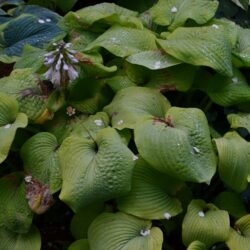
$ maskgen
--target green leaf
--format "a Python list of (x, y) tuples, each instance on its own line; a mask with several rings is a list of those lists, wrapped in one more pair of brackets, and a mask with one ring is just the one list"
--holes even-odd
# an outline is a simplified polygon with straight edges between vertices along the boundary
[(249, 0), (230, 0), (233, 2), (238, 6), (243, 9), (247, 11), (248, 10)]
[(153, 169), (143, 160), (139, 159), (137, 162), (133, 175), (132, 184), (132, 188), (130, 192), (126, 195), (118, 198), (118, 207), (120, 211), (142, 218), (147, 219), (169, 219), (173, 216), (179, 214), (182, 210), (180, 201), (174, 197), (176, 194), (178, 189), (183, 185), (180, 181), (176, 181), (171, 177), (164, 175)]
[(170, 104), (166, 98), (157, 91), (155, 90), (143, 87), (129, 87), (119, 91), (116, 95), (111, 103), (103, 109), (109, 114), (111, 118), (112, 126), (117, 129), (130, 128), (134, 128), (136, 122), (150, 115), (159, 117), (163, 117), (166, 111), (170, 108)]
[(250, 41), (249, 43), (250, 35), (250, 29), (243, 29), (245, 28), (238, 27), (238, 36), (236, 45), (233, 49), (233, 54), (236, 58), (236, 66), (241, 67), (246, 67), (250, 66)]
[(163, 0), (159, 0), (158, 3), (153, 6), (149, 11), (152, 16), (154, 22), (159, 25), (165, 26), (169, 26), (168, 29), (173, 30), (178, 27), (184, 25), (188, 19), (192, 19), (198, 24), (204, 24), (208, 21), (214, 16), (219, 4), (218, 1), (200, 0), (173, 0), (167, 1)]
[(180, 60), (190, 64), (197, 65), (207, 66), (212, 68), (222, 74), (231, 77), (233, 73), (232, 74), (231, 53), (231, 47), (230, 40), (226, 34), (224, 29), (217, 28), (217, 26), (206, 26), (204, 27), (192, 27), (178, 28), (172, 33), (167, 36), (167, 40), (163, 40), (159, 39), (157, 40), (160, 46), (169, 54)]
[(194, 241), (188, 246), (187, 250), (205, 250), (207, 249), (205, 244), (199, 241)]
[(28, 233), (24, 234), (17, 234), (10, 231), (8, 231), (2, 228), (0, 230), (0, 234), (1, 248), (5, 250), (40, 250), (41, 248), (41, 237), (39, 231), (36, 227), (33, 226)]
[[(0, 200), (1, 198), (0, 208), (1, 212), (0, 217), (0, 226), (3, 227), (12, 232), (19, 233), (27, 233), (30, 229), (31, 223), (32, 225), (33, 214), (30, 209), (27, 201), (25, 197), (25, 186), (23, 181), (24, 177), (22, 173), (14, 172), (5, 176), (0, 179)], [(1, 248), (2, 246), (1, 231), (0, 229)], [(7, 249), (6, 247), (1, 249)]]
[(226, 242), (227, 246), (231, 249), (229, 250), (236, 250), (240, 249), (243, 250), (247, 250), (249, 249), (250, 241), (250, 216), (249, 214), (244, 216), (235, 222), (234, 229), (232, 229), (231, 227), (229, 236)]
[(219, 208), (228, 211), (228, 213), (232, 216), (237, 219), (247, 214), (247, 212), (242, 199), (240, 195), (236, 193), (232, 192), (224, 191), (226, 192), (222, 192), (218, 195), (216, 197), (214, 201), (215, 205)]
[[(127, 27), (142, 28), (142, 23), (138, 17), (138, 13), (125, 8), (119, 6), (113, 3), (102, 3), (86, 7), (81, 9), (74, 13), (70, 12), (65, 16), (63, 22), (67, 25), (74, 23), (84, 29), (98, 30), (102, 30), (106, 27), (117, 24)], [(100, 26), (98, 28), (98, 21)], [(76, 26), (70, 26), (73, 28)], [(100, 22), (102, 25), (101, 27)]]
[(181, 63), (180, 61), (162, 51), (158, 50), (154, 50), (150, 51), (146, 51), (135, 54), (133, 54), (127, 58), (125, 59), (132, 64), (135, 64), (143, 66), (153, 70), (156, 70), (170, 67)]
[(62, 173), (63, 184), (59, 198), (69, 205), (74, 211), (78, 211), (84, 206), (97, 201), (104, 201), (127, 193), (131, 188), (131, 180), (134, 163), (133, 158), (133, 153), (126, 147), (115, 129), (109, 128), (103, 128), (96, 136), (95, 140), (72, 136), (65, 139), (59, 150), (59, 157)]
[(84, 207), (78, 212), (74, 215), (71, 221), (70, 227), (72, 234), (73, 235), (75, 239), (81, 239), (86, 238), (89, 236), (87, 235), (88, 229), (89, 227), (92, 222), (98, 215), (104, 211), (104, 204), (102, 203), (95, 203), (88, 206)]
[(61, 187), (61, 175), (60, 171), (58, 158), (57, 149), (59, 145), (55, 136), (50, 133), (46, 132), (40, 132), (33, 136), (28, 140), (24, 144), (21, 149), (21, 157), (24, 164), (24, 168), (25, 172), (32, 176), (35, 179), (44, 184), (48, 184), (52, 193), (57, 192)]
[(86, 239), (82, 239), (78, 240), (74, 242), (69, 246), (68, 250), (90, 250), (88, 240)]
[(0, 93), (0, 142), (1, 140), (0, 149), (0, 163), (2, 163), (7, 157), (12, 143), (15, 137), (16, 131), (19, 128), (23, 128), (27, 126), (28, 122), (27, 116), (26, 115), (22, 113), (18, 113), (18, 104), (16, 100), (14, 98), (3, 93)]
[(156, 38), (154, 34), (148, 30), (145, 29), (141, 30), (132, 28), (128, 28), (119, 26), (113, 26), (105, 32), (92, 42), (85, 48), (85, 51), (91, 51), (99, 48), (100, 47), (104, 48), (113, 54), (119, 57), (124, 57), (144, 51), (152, 50), (157, 49), (156, 42)]
[(240, 192), (244, 191), (248, 185), (248, 181), (247, 179), (250, 174), (250, 168), (249, 164), (250, 158), (250, 142), (245, 141), (237, 132), (227, 132), (223, 138), (214, 139), (218, 152), (219, 157), (218, 168), (221, 180), (229, 187), (235, 191)]
[(241, 128), (246, 128), (250, 134), (250, 114), (248, 113), (238, 113), (236, 114), (229, 114), (227, 117), (228, 122), (229, 120), (230, 126), (230, 127), (234, 129)]
[(46, 52), (45, 50), (37, 48), (34, 47), (29, 45), (25, 45), (23, 48), (23, 52), (21, 57), (16, 63), (15, 62), (14, 69), (19, 69), (32, 68), (34, 73), (40, 69), (43, 65), (44, 61), (44, 55)]
[(207, 204), (202, 200), (193, 200), (188, 207), (187, 212), (183, 220), (182, 229), (182, 237), (184, 245), (187, 246), (194, 241), (200, 241), (206, 245), (206, 249), (212, 246), (214, 243), (224, 241), (228, 238), (229, 234), (230, 225), (229, 216), (227, 212), (219, 209), (212, 204)]
[(121, 213), (111, 214), (113, 213), (103, 213), (94, 220), (90, 227), (88, 232), (90, 248), (92, 249), (113, 250), (121, 249), (124, 250), (129, 250), (133, 249), (140, 250), (162, 250), (163, 235), (161, 231), (158, 227), (152, 227), (152, 223), (147, 220), (138, 219), (138, 218)]
[(25, 113), (28, 117), (30, 122), (36, 123), (40, 123), (44, 120), (51, 119), (51, 114), (48, 110), (46, 106), (46, 100), (43, 98), (44, 96), (41, 89), (39, 85), (39, 80), (37, 76), (33, 72), (33, 68), (27, 68), (23, 69), (16, 69), (11, 72), (10, 76), (4, 77), (0, 79), (0, 92), (3, 92), (16, 98), (19, 104), (19, 111)]
[(235, 69), (234, 68), (233, 76), (231, 77), (226, 77), (219, 74), (214, 75), (209, 81), (206, 90), (205, 90), (212, 101), (222, 106), (227, 107), (234, 105), (237, 105), (243, 103), (250, 103), (250, 87), (244, 76), (239, 70)]
[[(61, 39), (64, 35), (63, 31), (58, 28), (55, 24), (51, 23), (46, 23), (44, 20), (32, 15), (28, 14), (24, 14), (19, 17), (12, 20), (7, 24), (3, 31), (2, 38), (3, 38), (2, 45), (3, 49), (0, 53), (9, 56), (20, 56), (22, 51), (23, 46), (26, 44), (33, 45), (31, 46), (42, 48), (47, 44), (52, 42), (56, 39)], [(43, 23), (40, 23), (42, 20)]]
[(135, 142), (139, 152), (148, 163), (161, 172), (179, 179), (186, 181), (199, 182), (197, 183), (205, 182), (209, 183), (216, 170), (216, 160), (211, 141), (208, 124), (205, 115), (201, 110), (194, 108), (184, 108), (172, 107), (166, 113), (165, 118), (159, 117), (149, 117), (143, 121), (139, 122), (135, 127)]

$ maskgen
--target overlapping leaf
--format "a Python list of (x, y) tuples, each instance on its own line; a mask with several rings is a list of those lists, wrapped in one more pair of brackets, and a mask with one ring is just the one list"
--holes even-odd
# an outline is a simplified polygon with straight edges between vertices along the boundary
[(160, 46), (169, 54), (180, 60), (190, 64), (197, 65), (201, 65), (210, 67), (222, 74), (230, 77), (234, 74), (232, 73), (231, 52), (231, 45), (230, 40), (226, 34), (225, 36), (225, 30), (216, 28), (213, 26), (206, 26), (204, 27), (192, 27), (178, 28), (172, 33), (168, 35), (166, 40), (159, 39), (157, 40)]
[(248, 180), (250, 173), (250, 168), (249, 164), (250, 158), (250, 142), (245, 141), (237, 132), (227, 132), (223, 138), (218, 138), (214, 140), (216, 144), (219, 156), (218, 168), (221, 180), (229, 187), (234, 190), (238, 192), (242, 192), (247, 188), (248, 184)]
[(227, 240), (229, 233), (230, 225), (229, 216), (227, 212), (219, 209), (212, 204), (207, 204), (202, 200), (193, 200), (188, 207), (188, 209), (183, 221), (182, 228), (182, 233), (183, 243), (187, 246), (194, 241), (200, 241), (206, 245), (206, 249), (210, 247), (215, 243)]
[(157, 91), (155, 90), (143, 87), (129, 87), (119, 91), (116, 95), (111, 103), (103, 109), (111, 116), (112, 126), (118, 129), (129, 128), (134, 128), (136, 122), (145, 117), (149, 115), (159, 117), (163, 117), (166, 111), (170, 108), (170, 104), (166, 98)]
[(199, 241), (195, 241), (193, 242), (188, 246), (187, 250), (206, 250), (206, 245), (203, 243)]
[(157, 4), (156, 4), (149, 10), (152, 16), (154, 22), (159, 25), (165, 26), (169, 26), (168, 29), (173, 30), (179, 26), (183, 26), (188, 19), (192, 19), (198, 24), (204, 24), (208, 21), (214, 16), (218, 6), (218, 1), (200, 0), (173, 0), (167, 1), (163, 0), (159, 0)]
[(86, 239), (80, 239), (82, 240), (78, 240), (74, 242), (69, 246), (68, 250), (90, 250), (88, 240)]
[(234, 229), (232, 229), (231, 227), (229, 236), (226, 242), (227, 246), (231, 249), (229, 250), (236, 250), (240, 249), (243, 250), (247, 250), (249, 249), (250, 241), (250, 216), (249, 214), (244, 216), (235, 222)]
[(114, 214), (110, 213), (103, 213), (94, 220), (89, 229), (88, 234), (89, 243), (91, 249), (114, 250), (120, 249), (125, 250), (129, 250), (133, 249), (140, 250), (162, 250), (163, 235), (161, 231), (158, 227), (152, 227), (151, 221), (139, 219), (135, 217), (127, 215), (123, 213), (118, 213)]
[(235, 129), (238, 128), (246, 128), (250, 134), (250, 114), (248, 113), (238, 113), (236, 114), (229, 114), (227, 117), (228, 120), (230, 124), (231, 128)]
[(125, 57), (137, 53), (144, 51), (152, 50), (157, 49), (156, 42), (156, 38), (154, 34), (148, 30), (145, 29), (141, 30), (132, 28), (128, 28), (120, 26), (113, 26), (105, 32), (92, 42), (84, 49), (87, 51), (91, 51), (99, 48), (100, 47), (104, 48), (113, 54), (119, 57)]
[(131, 214), (138, 217), (146, 219), (168, 219), (176, 215), (182, 211), (181, 204), (179, 200), (174, 197), (178, 189), (182, 186), (181, 182), (175, 180), (171, 177), (164, 175), (153, 169), (144, 161), (140, 158), (137, 162), (133, 175), (132, 188), (128, 195), (123, 196), (118, 199), (118, 208), (122, 211), (126, 213)]
[[(33, 215), (28, 205), (28, 203), (25, 197), (25, 186), (23, 181), (24, 175), (18, 172), (13, 173), (5, 176), (0, 179), (0, 200), (1, 198), (0, 208), (1, 212), (0, 217), (0, 225), (2, 229), (2, 233), (4, 232), (4, 228), (12, 232), (19, 233), (24, 234), (22, 233), (27, 233), (30, 229), (32, 221)], [(1, 239), (1, 228), (0, 230), (1, 248), (3, 239)]]
[(128, 192), (131, 188), (131, 180), (134, 163), (133, 158), (133, 154), (124, 144), (117, 132), (111, 128), (106, 128), (101, 130), (96, 136), (95, 140), (72, 136), (65, 139), (59, 151), (59, 156), (62, 172), (63, 183), (60, 198), (71, 207), (74, 211), (78, 211), (82, 207), (99, 200), (102, 201), (122, 195)]
[(25, 143), (21, 149), (21, 156), (23, 160), (24, 166), (24, 170), (35, 179), (39, 181), (44, 184), (48, 184), (52, 193), (57, 192), (61, 187), (61, 175), (60, 171), (58, 158), (57, 149), (59, 145), (55, 136), (47, 132), (40, 132), (35, 135), (25, 142)]
[(182, 108), (172, 107), (166, 113), (165, 118), (157, 117), (150, 117), (138, 123), (135, 128), (135, 142), (139, 152), (145, 160), (158, 170), (181, 180), (197, 182), (210, 182), (210, 181), (216, 170), (216, 161), (211, 142), (208, 124), (205, 115), (201, 110), (194, 108)]
[(17, 101), (14, 98), (3, 93), (0, 93), (0, 142), (1, 140), (0, 149), (0, 163), (2, 163), (7, 157), (12, 143), (15, 137), (16, 131), (19, 128), (23, 128), (27, 126), (28, 122), (27, 116), (23, 113), (18, 113), (18, 109), (19, 109)]

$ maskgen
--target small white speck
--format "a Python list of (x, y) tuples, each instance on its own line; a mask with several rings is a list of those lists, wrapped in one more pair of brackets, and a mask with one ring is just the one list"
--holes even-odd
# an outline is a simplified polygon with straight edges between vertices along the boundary
[(146, 236), (150, 235), (150, 230), (149, 229), (145, 230), (144, 229), (140, 231), (140, 235), (142, 236)]
[(7, 129), (11, 128), (11, 124), (7, 124), (3, 127)]
[(216, 29), (219, 29), (219, 26), (215, 24), (213, 24), (212, 27)]
[(171, 9), (172, 14), (173, 13), (176, 13), (178, 11), (177, 7), (173, 6)]
[(200, 151), (197, 147), (193, 147), (193, 148), (195, 152), (196, 153), (200, 153)]
[(101, 120), (94, 120), (94, 123), (98, 126), (102, 126), (103, 125), (103, 121)]
[(52, 19), (48, 18), (47, 17), (46, 22), (51, 22), (51, 20)]
[(134, 155), (133, 154), (133, 159), (134, 161), (138, 160), (138, 156)]
[(56, 44), (54, 41), (53, 46), (57, 46), (57, 42)]
[(114, 37), (111, 37), (111, 41), (114, 42), (118, 40)]
[(125, 122), (123, 120), (119, 120), (117, 123), (117, 125), (121, 125)]
[(38, 22), (42, 24), (44, 24), (46, 22), (42, 19), (38, 19)]
[(212, 250), (215, 250), (216, 248), (216, 246), (214, 246), (213, 245)]
[(178, 146), (180, 146), (179, 142), (177, 145)]
[(236, 84), (237, 82), (238, 84), (238, 78), (236, 77), (234, 77), (230, 80), (232, 80), (232, 82)]
[(32, 179), (32, 176), (30, 175), (26, 176), (25, 176), (24, 180), (26, 181), (24, 182), (30, 183)]
[(205, 215), (203, 211), (199, 211), (198, 214), (200, 217), (205, 217)]
[(171, 214), (166, 212), (165, 214), (164, 212), (164, 218), (168, 220), (172, 217)]
[(154, 67), (156, 69), (162, 68), (161, 67), (161, 63), (162, 62), (159, 61), (155, 62)]

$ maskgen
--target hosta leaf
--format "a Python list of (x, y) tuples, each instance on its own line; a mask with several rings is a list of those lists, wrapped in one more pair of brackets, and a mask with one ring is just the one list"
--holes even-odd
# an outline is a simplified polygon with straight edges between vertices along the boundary
[(238, 27), (238, 37), (236, 45), (234, 49), (233, 50), (233, 54), (237, 59), (236, 64), (241, 67), (242, 66), (250, 66), (250, 41), (249, 43), (250, 35), (250, 29), (245, 29)]
[(152, 227), (151, 221), (139, 219), (138, 218), (121, 213), (111, 214), (113, 213), (103, 213), (94, 220), (90, 227), (88, 232), (90, 248), (92, 249), (113, 250), (121, 249), (122, 250), (130, 250), (134, 249), (139, 250), (162, 250), (163, 235), (160, 229), (156, 227)]
[(24, 69), (19, 69), (13, 70), (10, 76), (4, 77), (0, 79), (0, 92), (3, 92), (13, 96), (16, 98), (19, 104), (19, 111), (25, 113), (28, 117), (30, 121), (34, 123), (38, 123), (44, 119), (50, 119), (51, 115), (46, 106), (46, 101), (43, 94), (41, 89), (39, 86), (39, 81), (37, 76), (33, 72), (33, 68), (26, 68)]
[(88, 206), (84, 207), (77, 213), (73, 216), (70, 227), (72, 234), (73, 235), (75, 239), (81, 239), (89, 237), (87, 235), (88, 229), (93, 220), (101, 213), (104, 211), (104, 204), (102, 203), (95, 203)]
[(129, 128), (134, 128), (137, 121), (149, 115), (160, 117), (163, 117), (166, 111), (170, 108), (170, 104), (166, 98), (157, 91), (155, 90), (143, 87), (129, 87), (119, 91), (116, 95), (111, 103), (103, 109), (109, 114), (111, 118), (112, 126), (118, 129)]
[(230, 0), (240, 7), (245, 10), (248, 10), (249, 0)]
[(35, 72), (38, 71), (41, 66), (42, 68), (44, 61), (44, 55), (46, 52), (45, 50), (37, 48), (34, 47), (29, 45), (25, 45), (23, 48), (23, 50), (22, 57), (18, 60), (14, 66), (15, 69), (19, 69), (32, 68), (34, 73)]
[[(0, 217), (0, 226), (6, 228), (6, 229), (16, 233), (27, 233), (29, 230), (32, 222), (33, 214), (29, 208), (28, 203), (25, 197), (25, 186), (23, 180), (24, 177), (23, 174), (16, 172), (5, 176), (0, 179), (0, 200), (1, 198), (0, 208), (1, 212)], [(0, 235), (1, 243), (1, 248), (2, 246), (2, 240)]]
[(231, 128), (235, 129), (240, 128), (242, 127), (247, 129), (250, 134), (250, 114), (248, 113), (239, 113), (237, 114), (229, 114), (227, 117), (228, 120), (230, 124)]
[(152, 16), (154, 22), (159, 25), (165, 26), (169, 26), (168, 29), (173, 30), (179, 26), (183, 26), (188, 19), (192, 19), (198, 24), (204, 24), (208, 21), (214, 16), (218, 6), (218, 1), (202, 0), (173, 0), (167, 1), (163, 0), (159, 0), (157, 4), (155, 5), (149, 10)]
[(48, 184), (52, 193), (56, 192), (60, 189), (61, 185), (61, 177), (58, 158), (57, 149), (59, 145), (56, 138), (53, 134), (46, 132), (40, 132), (35, 135), (25, 142), (25, 143), (21, 149), (21, 156), (24, 164), (24, 168), (25, 172), (32, 176), (35, 179), (44, 184)]
[(51, 43), (53, 40), (62, 38), (65, 34), (53, 23), (47, 22), (35, 16), (28, 14), (24, 14), (19, 17), (15, 19), (10, 21), (6, 26), (3, 31), (3, 40), (2, 44), (3, 48), (0, 54), (5, 54), (9, 56), (20, 56), (24, 45), (28, 44), (33, 46), (42, 48), (46, 44)]
[(125, 59), (132, 64), (135, 64), (143, 66), (153, 70), (161, 69), (170, 67), (181, 63), (180, 61), (169, 55), (164, 53), (163, 51), (158, 50), (155, 50), (151, 51), (145, 51), (135, 54), (133, 54), (127, 58)]
[(1, 140), (0, 149), (0, 163), (2, 163), (6, 158), (10, 149), (12, 143), (15, 137), (16, 131), (19, 128), (23, 128), (27, 126), (28, 122), (27, 116), (26, 115), (22, 113), (18, 113), (18, 104), (16, 100), (14, 98), (3, 93), (0, 93), (0, 142)]
[(236, 218), (239, 218), (247, 214), (247, 212), (242, 199), (240, 195), (236, 193), (226, 191), (221, 193), (215, 198), (214, 203), (218, 208), (228, 211), (228, 213), (232, 216)]
[(17, 234), (10, 231), (8, 231), (2, 228), (0, 229), (0, 233), (1, 249), (8, 250), (40, 250), (41, 248), (41, 238), (39, 230), (35, 227), (33, 226), (28, 233), (24, 234)]
[(188, 207), (188, 209), (183, 221), (182, 228), (182, 233), (183, 243), (187, 246), (194, 241), (198, 240), (206, 245), (206, 249), (212, 246), (214, 243), (224, 241), (228, 238), (230, 226), (229, 216), (227, 212), (219, 209), (212, 204), (207, 204), (202, 200), (193, 200)]
[(188, 246), (187, 250), (205, 250), (207, 249), (205, 244), (199, 241), (195, 241), (193, 242)]
[(73, 136), (69, 137), (65, 139), (59, 151), (59, 156), (62, 172), (63, 185), (60, 195), (60, 199), (66, 203), (75, 211), (79, 211), (80, 208), (94, 202), (107, 200), (127, 193), (131, 188), (131, 177), (134, 164), (133, 157), (133, 153), (125, 146), (117, 132), (111, 128), (103, 128), (96, 136), (95, 142), (94, 140)]
[(64, 12), (67, 12), (71, 10), (78, 0), (53, 0), (57, 6), (58, 7)]
[(219, 159), (218, 165), (220, 177), (223, 182), (229, 187), (234, 190), (238, 192), (242, 192), (246, 189), (248, 185), (248, 181), (247, 179), (250, 174), (250, 168), (249, 164), (250, 158), (250, 142), (245, 141), (237, 132), (227, 132), (223, 138), (214, 139), (218, 151)]
[[(93, 6), (89, 6), (85, 8), (81, 9), (74, 13), (70, 12), (64, 17), (64, 24), (68, 25), (73, 22), (85, 29), (90, 29), (88, 28), (95, 29), (103, 29), (104, 23), (106, 26), (110, 26), (116, 24), (123, 26), (133, 27), (138, 28), (143, 28), (142, 24), (139, 18), (137, 18), (138, 14), (137, 12), (121, 7), (113, 3), (101, 3)], [(98, 23), (94, 27), (94, 23), (99, 22), (98, 21), (102, 23), (102, 26), (98, 27)], [(71, 27), (75, 27), (71, 25)]]
[(229, 236), (226, 242), (227, 246), (231, 249), (229, 250), (236, 250), (240, 249), (243, 250), (247, 250), (249, 249), (250, 241), (250, 216), (249, 214), (244, 216), (235, 222), (234, 229), (232, 229), (231, 227)]
[(101, 35), (95, 40), (86, 47), (85, 50), (88, 51), (96, 49), (102, 47), (109, 51), (111, 53), (119, 57), (125, 57), (137, 53), (144, 51), (157, 49), (156, 42), (156, 38), (154, 34), (148, 30), (144, 29), (145, 30), (140, 30), (132, 28), (127, 28), (119, 26), (113, 26)]
[(214, 75), (209, 81), (206, 91), (208, 95), (211, 99), (214, 102), (222, 106), (226, 107), (239, 104), (242, 103), (250, 103), (250, 87), (247, 82), (244, 76), (239, 70), (235, 69), (234, 70), (234, 75), (231, 77), (226, 77), (219, 74)]
[(86, 239), (80, 239), (82, 240), (78, 240), (74, 242), (69, 246), (68, 250), (90, 250), (88, 240)]
[(216, 161), (211, 142), (208, 124), (205, 115), (201, 110), (194, 108), (184, 108), (172, 107), (166, 113), (165, 118), (153, 117), (149, 117), (143, 121), (138, 123), (135, 128), (135, 142), (139, 152), (145, 160), (151, 164), (155, 168), (162, 172), (185, 181), (199, 182), (209, 182), (214, 174), (216, 169)]
[[(162, 219), (169, 218), (176, 215), (182, 211), (181, 204), (178, 199), (174, 198), (175, 194), (182, 184), (181, 182), (175, 180), (171, 177), (166, 176), (151, 168), (147, 163), (140, 159), (137, 162), (133, 175), (132, 184), (132, 188), (128, 195), (123, 196), (118, 199), (118, 207), (121, 211), (141, 218), (148, 219)], [(172, 190), (169, 190), (171, 186)]]
[(230, 39), (223, 33), (225, 33), (224, 29), (219, 29), (212, 26), (207, 26), (205, 27), (187, 27), (183, 28), (181, 27), (177, 29), (172, 33), (167, 36), (167, 40), (157, 40), (160, 46), (169, 54), (180, 60), (190, 64), (197, 65), (207, 66), (212, 68), (222, 74), (231, 77), (232, 75), (231, 52), (231, 48)]

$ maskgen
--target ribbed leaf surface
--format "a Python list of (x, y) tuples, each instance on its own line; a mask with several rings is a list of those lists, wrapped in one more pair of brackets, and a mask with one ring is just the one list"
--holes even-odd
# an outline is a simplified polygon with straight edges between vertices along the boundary
[(61, 187), (61, 175), (59, 167), (59, 162), (58, 158), (57, 149), (59, 145), (54, 135), (47, 132), (40, 132), (35, 135), (25, 142), (21, 149), (21, 155), (24, 165), (24, 170), (35, 179), (39, 181), (44, 184), (48, 184), (52, 193), (57, 192)]
[(207, 249), (205, 244), (199, 241), (195, 241), (193, 242), (188, 246), (187, 250), (205, 250)]
[(160, 229), (156, 227), (152, 227), (151, 221), (139, 219), (138, 218), (121, 213), (111, 214), (113, 213), (103, 213), (94, 220), (90, 227), (88, 232), (89, 238), (90, 249), (115, 250), (119, 249), (122, 250), (162, 250), (163, 235)]
[(182, 210), (180, 201), (174, 197), (177, 191), (183, 184), (180, 182), (175, 180), (171, 177), (165, 175), (153, 169), (143, 160), (139, 159), (137, 162), (133, 175), (132, 188), (128, 195), (123, 196), (118, 199), (118, 208), (122, 211), (144, 219), (165, 219), (169, 216), (170, 217), (179, 214)]
[(99, 200), (102, 201), (117, 197), (126, 193), (131, 189), (131, 180), (134, 163), (133, 158), (133, 154), (124, 144), (117, 132), (111, 128), (104, 128), (98, 133), (94, 142), (92, 139), (80, 138), (74, 135), (65, 139), (59, 151), (59, 156), (62, 172), (63, 183), (60, 198), (71, 207), (74, 211), (78, 211), (82, 207)]
[(250, 134), (250, 114), (248, 113), (239, 113), (237, 114), (229, 114), (227, 117), (228, 120), (230, 124), (231, 128), (235, 129), (240, 128), (246, 128)]
[(209, 182), (214, 174), (216, 169), (216, 161), (211, 142), (208, 124), (205, 115), (201, 110), (193, 108), (184, 108), (172, 107), (167, 112), (164, 119), (160, 119), (156, 117), (150, 117), (144, 121), (137, 123), (135, 130), (135, 142), (139, 152), (145, 160), (158, 170), (181, 180), (196, 182)]
[(160, 46), (168, 53), (178, 59), (187, 63), (195, 65), (201, 65), (210, 67), (222, 74), (230, 77), (234, 74), (232, 73), (231, 52), (231, 47), (230, 40), (225, 34), (224, 29), (218, 29), (211, 26), (206, 26), (204, 27), (192, 27), (178, 28), (172, 33), (167, 36), (167, 40), (157, 40)]
[(204, 24), (214, 16), (218, 6), (218, 1), (200, 0), (171, 0), (167, 1), (163, 0), (159, 0), (157, 4), (155, 5), (149, 10), (155, 23), (160, 25), (167, 26), (169, 30), (173, 30), (179, 26), (183, 26), (188, 19), (192, 19), (198, 24)]
[(85, 48), (86, 51), (91, 50), (98, 49), (96, 48), (103, 47), (111, 53), (119, 57), (125, 57), (137, 53), (144, 51), (152, 50), (157, 49), (156, 42), (156, 38), (154, 34), (148, 30), (144, 29), (144, 30), (135, 29), (131, 28), (127, 28), (119, 26), (113, 26), (105, 32), (96, 39)]
[(103, 109), (109, 114), (111, 118), (111, 122), (113, 127), (118, 129), (129, 128), (134, 128), (137, 121), (144, 118), (149, 116), (164, 117), (166, 111), (170, 108), (170, 104), (166, 98), (162, 94), (155, 90), (143, 87), (129, 87), (119, 91), (116, 95), (111, 103)]
[(214, 139), (216, 144), (219, 156), (219, 162), (218, 164), (220, 177), (223, 182), (229, 187), (234, 190), (238, 192), (242, 192), (247, 188), (248, 184), (248, 178), (250, 174), (250, 164), (249, 166), (250, 158), (250, 143), (245, 140), (236, 132), (227, 132), (223, 138)]
[(194, 241), (198, 240), (206, 245), (206, 249), (212, 246), (214, 243), (224, 241), (228, 238), (229, 234), (230, 225), (229, 216), (227, 212), (219, 209), (212, 204), (207, 204), (202, 200), (193, 200), (188, 207), (188, 209), (183, 221), (182, 228), (182, 233), (183, 243), (187, 246)]

